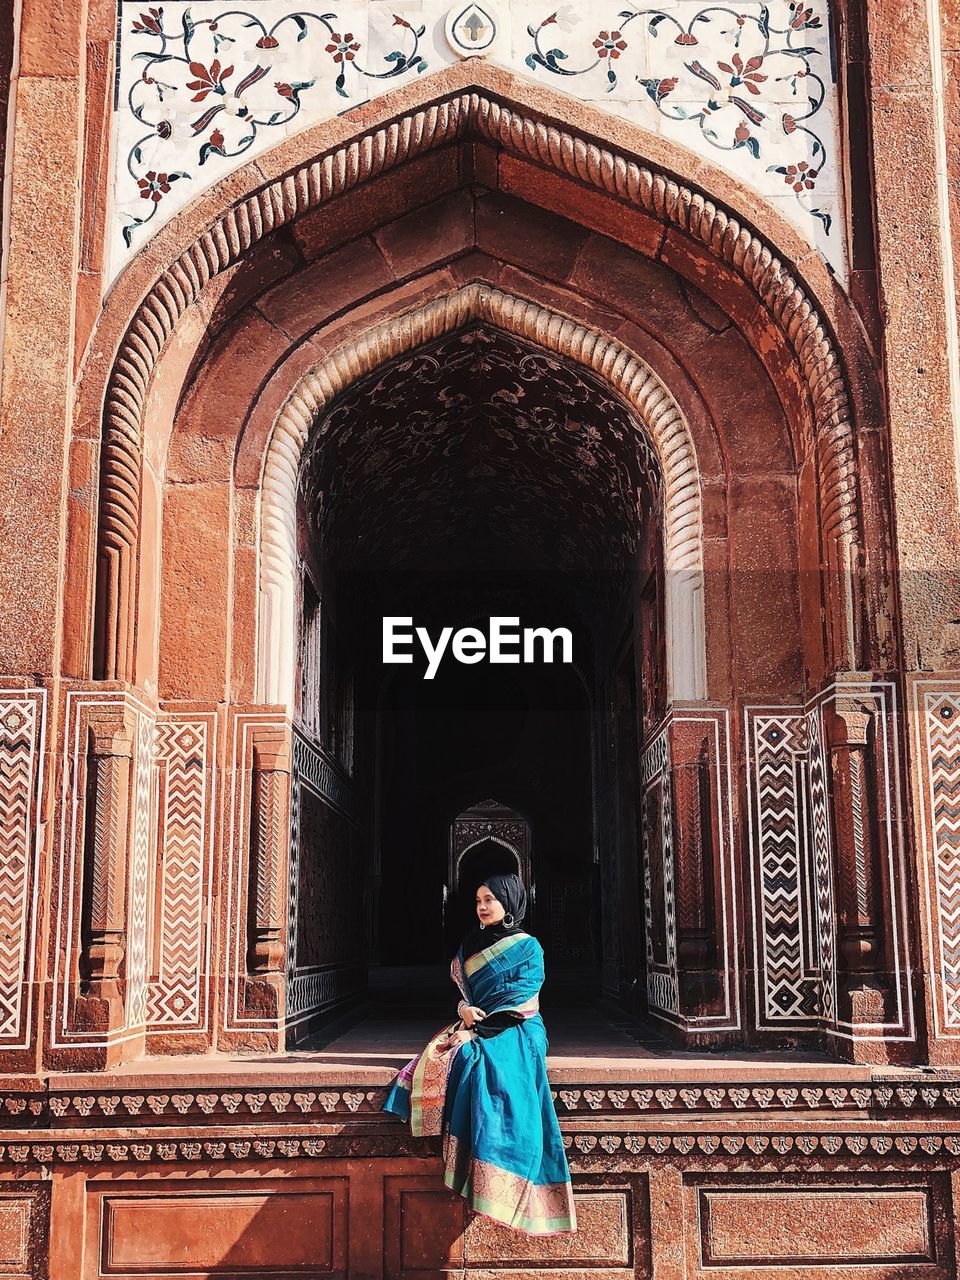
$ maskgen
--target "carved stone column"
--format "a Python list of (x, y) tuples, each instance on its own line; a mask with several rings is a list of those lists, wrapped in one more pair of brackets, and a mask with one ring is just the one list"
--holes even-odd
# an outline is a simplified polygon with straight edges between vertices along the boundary
[(715, 875), (719, 833), (716, 829), (716, 780), (709, 753), (708, 726), (703, 722), (678, 720), (671, 725), (670, 738), (673, 808), (678, 980), (681, 1011), (685, 1018), (711, 1012), (719, 993)]
[(264, 725), (257, 728), (254, 738), (249, 825), (249, 864), (246, 954), (247, 961), (246, 1006), (248, 1012), (277, 1022), (278, 1047), (282, 1047), (283, 1006), (288, 894), (288, 849), (290, 826), (291, 747), (289, 732), (280, 725)]
[(254, 743), (254, 753), (250, 839), (250, 863), (251, 881), (248, 950), (248, 963), (252, 975), (281, 973), (284, 968), (286, 908), (287, 900), (284, 853), (289, 825), (290, 746), (285, 733), (275, 730), (258, 736)]
[(87, 777), (87, 820), (85, 826), (80, 952), (79, 964), (80, 994), (77, 1004), (77, 1015), (82, 1024), (105, 1032), (122, 1024), (125, 989), (123, 968), (127, 944), (127, 860), (130, 826), (136, 727), (130, 708), (119, 705), (89, 719), (86, 763)]
[(854, 697), (843, 697), (828, 711), (827, 724), (830, 761), (831, 796), (837, 866), (836, 893), (839, 963), (848, 975), (867, 982), (875, 979), (882, 963), (882, 939), (877, 909), (876, 841), (874, 829), (875, 813), (872, 799), (872, 717), (869, 709)]
[(833, 885), (837, 950), (837, 1017), (840, 1023), (852, 1024), (851, 1039), (841, 1041), (842, 1050), (856, 1061), (888, 1061), (895, 1048), (881, 1039), (857, 1036), (856, 1025), (884, 1023), (890, 1019), (893, 1000), (892, 941), (888, 936), (891, 894), (896, 891), (882, 857), (880, 828), (889, 800), (878, 741), (877, 702), (861, 691), (844, 689), (842, 681), (832, 699), (824, 706), (830, 816), (833, 838)]

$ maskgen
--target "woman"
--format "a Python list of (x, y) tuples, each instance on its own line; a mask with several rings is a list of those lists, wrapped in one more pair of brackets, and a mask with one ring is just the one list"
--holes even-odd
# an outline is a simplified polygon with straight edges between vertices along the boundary
[(547, 1038), (537, 998), (544, 978), (543, 952), (539, 942), (519, 927), (526, 909), (526, 893), (518, 875), (490, 875), (477, 891), (478, 924), (468, 931), (451, 966), (451, 976), (462, 992), (457, 1021), (442, 1029), (397, 1076), (383, 1108), (409, 1122), (414, 1136), (443, 1133), (444, 1183), (464, 1197), (473, 1209), (511, 1227), (537, 1236), (577, 1230), (569, 1171), (546, 1073)]

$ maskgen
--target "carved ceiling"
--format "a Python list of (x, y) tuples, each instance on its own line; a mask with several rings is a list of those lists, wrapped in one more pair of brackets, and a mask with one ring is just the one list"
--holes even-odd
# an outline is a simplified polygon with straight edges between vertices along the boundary
[(351, 389), (319, 422), (304, 454), (299, 497), (301, 516), (318, 558), (342, 567), (381, 570), (512, 569), (557, 570), (574, 575), (621, 575), (634, 563), (645, 522), (660, 515), (658, 463), (639, 424), (626, 405), (588, 372), (498, 331), (473, 326), (386, 365)]

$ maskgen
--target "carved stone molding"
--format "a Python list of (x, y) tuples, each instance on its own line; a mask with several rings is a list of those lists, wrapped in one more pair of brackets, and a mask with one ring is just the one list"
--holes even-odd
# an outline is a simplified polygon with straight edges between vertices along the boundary
[[(945, 1134), (928, 1130), (906, 1133), (875, 1131), (840, 1132), (794, 1131), (732, 1132), (728, 1130), (705, 1131), (699, 1127), (694, 1131), (615, 1132), (607, 1130), (566, 1132), (562, 1137), (575, 1169), (604, 1167), (595, 1162), (640, 1156), (644, 1161), (667, 1156), (673, 1164), (685, 1156), (695, 1163), (708, 1157), (711, 1169), (732, 1160), (735, 1168), (761, 1158), (766, 1169), (772, 1164), (808, 1168), (894, 1168), (924, 1160), (953, 1161), (960, 1153), (960, 1134)], [(164, 1138), (128, 1136), (115, 1140), (85, 1133), (75, 1141), (8, 1141), (0, 1144), (0, 1165), (45, 1166), (186, 1162), (200, 1165), (215, 1161), (270, 1161), (315, 1158), (379, 1158), (440, 1155), (439, 1139), (416, 1139), (401, 1135), (298, 1135), (280, 1136), (194, 1135)]]
[(260, 554), (260, 610), (258, 636), (258, 701), (293, 707), (294, 629), (296, 601), (296, 499), (300, 461), (314, 423), (335, 397), (383, 363), (468, 324), (483, 321), (582, 364), (601, 376), (629, 403), (646, 430), (660, 462), (663, 483), (668, 675), (672, 698), (698, 700), (706, 695), (706, 661), (704, 652), (702, 510), (698, 464), (691, 433), (672, 395), (642, 360), (622, 344), (557, 313), (489, 286), (474, 283), (377, 325), (364, 334), (336, 349), (301, 378), (278, 415), (266, 456), (261, 489)]
[[(736, 1117), (793, 1117), (801, 1124), (823, 1124), (832, 1118), (871, 1118), (886, 1123), (919, 1122), (960, 1124), (960, 1080), (893, 1076), (885, 1081), (826, 1079), (750, 1084), (680, 1080), (671, 1082), (557, 1083), (551, 1091), (559, 1116), (600, 1117)], [(255, 1084), (138, 1088), (111, 1087), (36, 1095), (12, 1091), (0, 1098), (0, 1117), (8, 1127), (30, 1128), (151, 1126), (283, 1124), (380, 1116), (387, 1088), (357, 1082), (328, 1087), (267, 1079)]]
[(105, 398), (98, 545), (96, 675), (110, 679), (133, 675), (134, 554), (139, 518), (143, 415), (148, 385), (159, 356), (181, 316), (215, 276), (237, 261), (261, 238), (337, 195), (420, 154), (465, 136), (476, 136), (625, 201), (690, 237), (742, 280), (765, 307), (797, 357), (811, 400), (816, 433), (821, 521), (832, 576), (839, 584), (841, 598), (833, 612), (833, 656), (838, 665), (855, 666), (853, 579), (862, 558), (855, 445), (848, 392), (839, 354), (818, 310), (787, 265), (757, 233), (703, 194), (640, 162), (567, 129), (529, 116), (479, 91), (465, 91), (374, 130), (268, 184), (228, 209), (165, 269), (141, 303), (120, 345)]

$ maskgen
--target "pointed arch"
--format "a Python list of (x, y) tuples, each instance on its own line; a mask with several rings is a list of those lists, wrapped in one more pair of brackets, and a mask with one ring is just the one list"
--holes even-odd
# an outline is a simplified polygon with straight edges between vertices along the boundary
[[(567, 105), (563, 95), (540, 91), (536, 101), (552, 103), (556, 110), (549, 118), (522, 104), (524, 92), (512, 76), (479, 63), (444, 72), (447, 95), (352, 137), (264, 183), (264, 159), (230, 179), (233, 192), (246, 181), (250, 192), (213, 217), (184, 214), (159, 236), (149, 255), (129, 267), (131, 291), (163, 243), (176, 243), (176, 227), (202, 224), (194, 237), (140, 295), (141, 300), (119, 343), (104, 393), (95, 597), (94, 675), (103, 678), (134, 680), (139, 537), (145, 410), (153, 372), (178, 323), (216, 278), (240, 261), (260, 240), (314, 208), (419, 155), (454, 142), (476, 138), (626, 202), (690, 245), (693, 253), (721, 267), (763, 313), (795, 360), (809, 404), (809, 422), (798, 423), (803, 453), (815, 460), (826, 591), (830, 593), (828, 653), (833, 667), (858, 667), (860, 612), (857, 579), (865, 558), (851, 397), (845, 370), (831, 328), (803, 280), (816, 264), (793, 266), (743, 217), (674, 174), (682, 171), (684, 155), (654, 161), (611, 141), (607, 146), (561, 121)], [(696, 182), (712, 181), (710, 169), (698, 161)], [(641, 138), (642, 130), (620, 130), (617, 135)], [(717, 176), (716, 188), (730, 191), (730, 181)], [(517, 101), (504, 101), (505, 89), (516, 90)], [(781, 225), (769, 210), (764, 220)]]
[(690, 430), (672, 394), (643, 360), (621, 343), (560, 314), (487, 285), (472, 283), (422, 306), (386, 320), (332, 351), (302, 377), (279, 412), (264, 458), (260, 503), (257, 701), (293, 708), (296, 590), (296, 498), (301, 458), (314, 424), (327, 407), (351, 385), (387, 361), (479, 320), (584, 366), (600, 376), (634, 410), (659, 460), (663, 481), (666, 633), (668, 696), (673, 700), (701, 700), (707, 696), (704, 609), (702, 496), (696, 452)]

